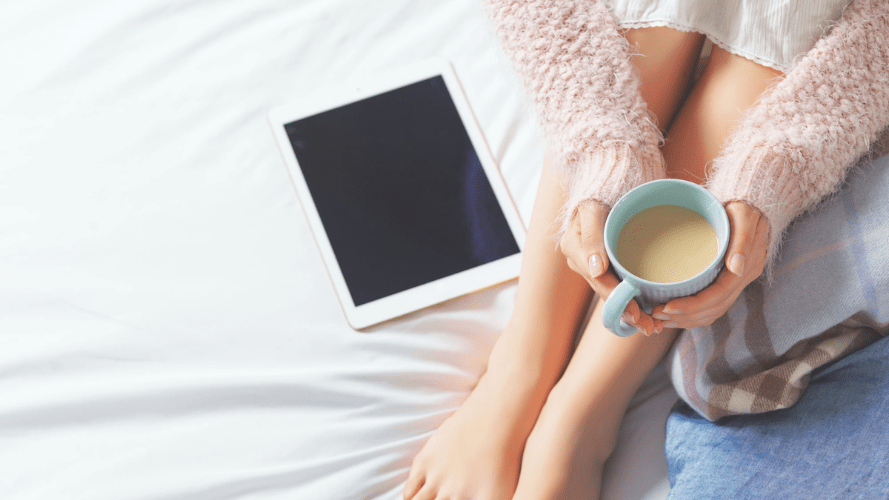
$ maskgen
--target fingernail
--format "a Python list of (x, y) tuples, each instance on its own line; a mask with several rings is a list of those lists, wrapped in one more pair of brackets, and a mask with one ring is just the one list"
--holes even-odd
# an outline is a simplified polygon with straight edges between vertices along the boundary
[(623, 313), (622, 316), (621, 315), (623, 321), (629, 324), (633, 322), (633, 318), (627, 313)]
[(602, 259), (596, 253), (590, 256), (588, 265), (590, 273), (592, 277), (597, 277), (604, 272)]
[(730, 271), (734, 274), (738, 276), (742, 276), (744, 268), (745, 262), (744, 256), (736, 252), (731, 258), (728, 265)]
[(667, 315), (663, 313), (655, 313), (651, 316), (659, 320), (665, 321), (669, 321), (671, 318)]
[(677, 323), (672, 321), (669, 321), (664, 323), (664, 327), (673, 328), (678, 328), (678, 324)]
[(670, 315), (680, 314), (683, 312), (680, 310), (670, 308), (666, 308), (662, 310), (664, 311), (663, 312)]

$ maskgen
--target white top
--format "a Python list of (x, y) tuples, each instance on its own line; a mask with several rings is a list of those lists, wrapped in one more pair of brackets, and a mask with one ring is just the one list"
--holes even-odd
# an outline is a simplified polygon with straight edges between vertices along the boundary
[(786, 72), (792, 65), (795, 59), (810, 50), (830, 25), (841, 17), (844, 9), (851, 1), (845, 0), (606, 0), (606, 4), (620, 20), (621, 27), (630, 28), (665, 26), (684, 31), (698, 32), (704, 34), (717, 45), (732, 53), (743, 56), (756, 62)]

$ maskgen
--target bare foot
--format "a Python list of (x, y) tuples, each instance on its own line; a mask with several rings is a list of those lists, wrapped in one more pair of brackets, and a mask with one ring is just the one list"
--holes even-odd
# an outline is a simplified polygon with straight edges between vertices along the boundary
[(510, 376), (488, 370), (461, 407), (443, 423), (427, 442), (414, 460), (404, 491), (405, 500), (426, 500), (452, 498), (470, 498), (476, 500), (508, 500), (512, 498), (518, 479), (522, 450), (536, 418), (541, 402), (534, 404), (534, 399), (543, 400), (542, 396), (534, 394), (538, 389), (526, 374)]
[(582, 407), (560, 381), (550, 394), (528, 439), (524, 450), (520, 478), (513, 500), (594, 500), (599, 498), (603, 465), (614, 446), (615, 425), (612, 421), (600, 421), (595, 411)]

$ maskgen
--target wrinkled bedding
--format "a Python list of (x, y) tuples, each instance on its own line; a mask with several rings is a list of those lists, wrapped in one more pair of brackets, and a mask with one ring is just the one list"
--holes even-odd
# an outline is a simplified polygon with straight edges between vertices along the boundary
[[(488, 353), (511, 313), (517, 288), (515, 280), (356, 333), (346, 323), (265, 118), (266, 108), (304, 96), (318, 88), (433, 56), (444, 56), (453, 64), (523, 219), (529, 221), (544, 148), (533, 114), (497, 46), (477, 1), (256, 0), (252, 2), (61, 0), (0, 3), (0, 296), (0, 497), (6, 500), (343, 499), (398, 499), (412, 458), (433, 430), (460, 405), (484, 369)], [(604, 499), (660, 499), (669, 489), (663, 452), (665, 418), (676, 396), (663, 369), (657, 370), (635, 398), (604, 480)]]

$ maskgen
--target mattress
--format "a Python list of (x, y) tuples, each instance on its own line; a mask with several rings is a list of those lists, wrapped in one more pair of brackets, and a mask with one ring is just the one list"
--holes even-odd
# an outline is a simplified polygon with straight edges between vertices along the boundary
[[(488, 354), (512, 311), (517, 286), (514, 280), (357, 332), (346, 323), (264, 115), (269, 107), (298, 99), (323, 86), (370, 76), (418, 60), (440, 55), (451, 61), (522, 217), (528, 222), (544, 151), (534, 113), (496, 43), (478, 0), (384, 0), (254, 0), (250, 2), (146, 0), (37, 0), (0, 3), (0, 249), (0, 497), (6, 500), (343, 499), (398, 499), (413, 456), (439, 424), (457, 409), (484, 370)], [(677, 396), (659, 368), (634, 398), (604, 480), (604, 499), (661, 499), (669, 489), (663, 452), (665, 417)]]

